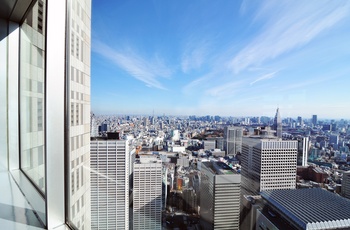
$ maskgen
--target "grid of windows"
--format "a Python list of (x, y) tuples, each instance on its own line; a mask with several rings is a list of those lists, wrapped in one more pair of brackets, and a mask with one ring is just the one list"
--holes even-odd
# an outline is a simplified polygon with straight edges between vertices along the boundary
[(133, 229), (161, 229), (161, 222), (162, 200), (162, 163), (134, 163), (133, 196)]
[(95, 141), (91, 141), (91, 145), (90, 149), (91, 153), (91, 171), (90, 175), (91, 179), (91, 225), (93, 229), (129, 229), (129, 195), (128, 191), (129, 187), (129, 166), (128, 147), (126, 141), (116, 140), (97, 140)]
[(247, 137), (243, 139), (242, 154), (242, 186), (244, 189), (244, 195), (257, 195), (261, 191), (280, 189), (294, 189), (296, 185), (297, 150), (297, 141), (285, 141), (274, 139), (260, 139)]

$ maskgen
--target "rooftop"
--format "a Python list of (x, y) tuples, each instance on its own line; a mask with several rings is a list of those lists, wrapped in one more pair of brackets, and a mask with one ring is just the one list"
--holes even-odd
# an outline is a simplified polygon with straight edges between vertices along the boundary
[(302, 229), (325, 229), (346, 228), (350, 228), (350, 200), (339, 196), (335, 194), (319, 188), (313, 188), (311, 189), (279, 190), (261, 192), (261, 196), (272, 206), (285, 217), (291, 220)]
[(218, 175), (223, 174), (237, 174), (237, 172), (232, 169), (227, 164), (217, 161), (219, 162), (202, 162), (207, 168), (211, 169), (211, 170), (213, 173)]

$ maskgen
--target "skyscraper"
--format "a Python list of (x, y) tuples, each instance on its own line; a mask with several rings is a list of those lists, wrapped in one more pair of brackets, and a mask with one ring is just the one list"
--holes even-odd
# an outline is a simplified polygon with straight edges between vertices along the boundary
[(161, 218), (162, 210), (162, 165), (161, 161), (146, 161), (140, 160), (140, 158), (136, 158), (136, 162), (134, 163), (133, 182), (133, 230), (141, 229), (154, 230), (152, 229), (160, 230), (162, 226), (161, 224), (162, 220)]
[(279, 108), (277, 108), (276, 113), (274, 120), (273, 129), (276, 130), (276, 135), (278, 138), (282, 138), (282, 122), (279, 111)]
[(200, 188), (201, 193), (200, 202), (200, 208), (201, 224), (202, 228), (207, 230), (212, 229), (239, 229), (240, 198), (241, 175), (232, 170), (229, 166), (222, 162), (203, 162), (202, 165), (201, 172), (202, 176)]
[(91, 0), (81, 0), (59, 1), (44, 0), (30, 1), (18, 0), (20, 1), (0, 1), (0, 44), (1, 114), (2, 126), (7, 133), (0, 132), (1, 146), (7, 146), (0, 151), (8, 154), (5, 161), (0, 153), (1, 162), (9, 162), (5, 168), (12, 174), (37, 216), (46, 228), (52, 229), (66, 223), (75, 228), (82, 229), (90, 229), (90, 177), (86, 169), (90, 167), (89, 163), (90, 101), (90, 40)]
[(312, 122), (313, 126), (316, 126), (317, 124), (317, 115), (312, 115)]
[(117, 140), (109, 139), (105, 140), (101, 139), (91, 140), (90, 166), (91, 164), (91, 225), (92, 229), (100, 230), (105, 229), (129, 229), (129, 151), (129, 147), (127, 142), (123, 140)]
[(259, 136), (243, 137), (241, 163), (242, 161), (242, 167), (241, 171), (242, 179), (242, 195), (258, 195), (260, 191), (280, 189), (294, 189), (296, 185), (296, 177), (297, 151), (298, 145), (297, 141), (283, 141), (272, 137), (263, 139)]
[(303, 126), (303, 120), (301, 116), (298, 116), (297, 119), (298, 124), (301, 126)]
[(242, 151), (242, 144), (243, 128), (241, 127), (234, 126), (232, 127), (225, 127), (224, 132), (224, 150), (226, 151), (226, 155), (233, 156), (235, 156), (237, 153)]

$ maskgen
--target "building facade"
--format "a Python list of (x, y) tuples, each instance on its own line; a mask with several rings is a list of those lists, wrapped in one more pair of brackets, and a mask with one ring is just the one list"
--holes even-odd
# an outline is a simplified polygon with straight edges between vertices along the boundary
[(92, 229), (100, 230), (105, 229), (129, 229), (129, 147), (127, 141), (121, 140), (101, 140), (91, 140), (90, 156), (91, 174), (91, 225)]
[(140, 162), (137, 158), (134, 164), (133, 181), (133, 230), (142, 229), (147, 229), (151, 230), (156, 229), (160, 230), (162, 227), (162, 162)]
[(254, 136), (250, 137), (244, 137), (243, 140), (241, 161), (242, 187), (242, 195), (257, 195), (262, 191), (281, 189), (295, 189), (296, 183), (297, 155), (298, 145), (298, 141), (284, 141), (273, 138), (267, 138), (263, 139), (259, 136)]
[(91, 109), (90, 104), (90, 69), (91, 27), (91, 0), (71, 0), (67, 2), (67, 13), (69, 18), (67, 21), (67, 29), (66, 33), (67, 39), (66, 55), (67, 61), (66, 71), (67, 77), (66, 82), (68, 113), (69, 113), (67, 125), (69, 143), (70, 178), (70, 218), (75, 226), (80, 229), (84, 224), (86, 229), (90, 229), (90, 170), (89, 172), (90, 164), (90, 113)]
[(233, 156), (235, 156), (237, 153), (242, 151), (242, 144), (243, 128), (241, 127), (225, 127), (224, 132), (224, 150), (226, 151), (226, 155)]
[(200, 201), (200, 221), (202, 229), (239, 229), (240, 209), (240, 198), (241, 176), (232, 170), (229, 166), (222, 162), (203, 162), (201, 170)]

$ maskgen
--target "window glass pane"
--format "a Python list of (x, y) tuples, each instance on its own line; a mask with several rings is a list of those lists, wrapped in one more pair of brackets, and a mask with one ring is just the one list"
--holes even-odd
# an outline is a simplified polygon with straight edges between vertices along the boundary
[(45, 134), (45, 125), (44, 123), (45, 111), (44, 107), (45, 103), (45, 68), (45, 8), (45, 1), (39, 0), (28, 14), (27, 18), (21, 26), (20, 31), (20, 88), (19, 92), (20, 96), (20, 149), (21, 169), (44, 194), (45, 192), (45, 142), (44, 138)]

